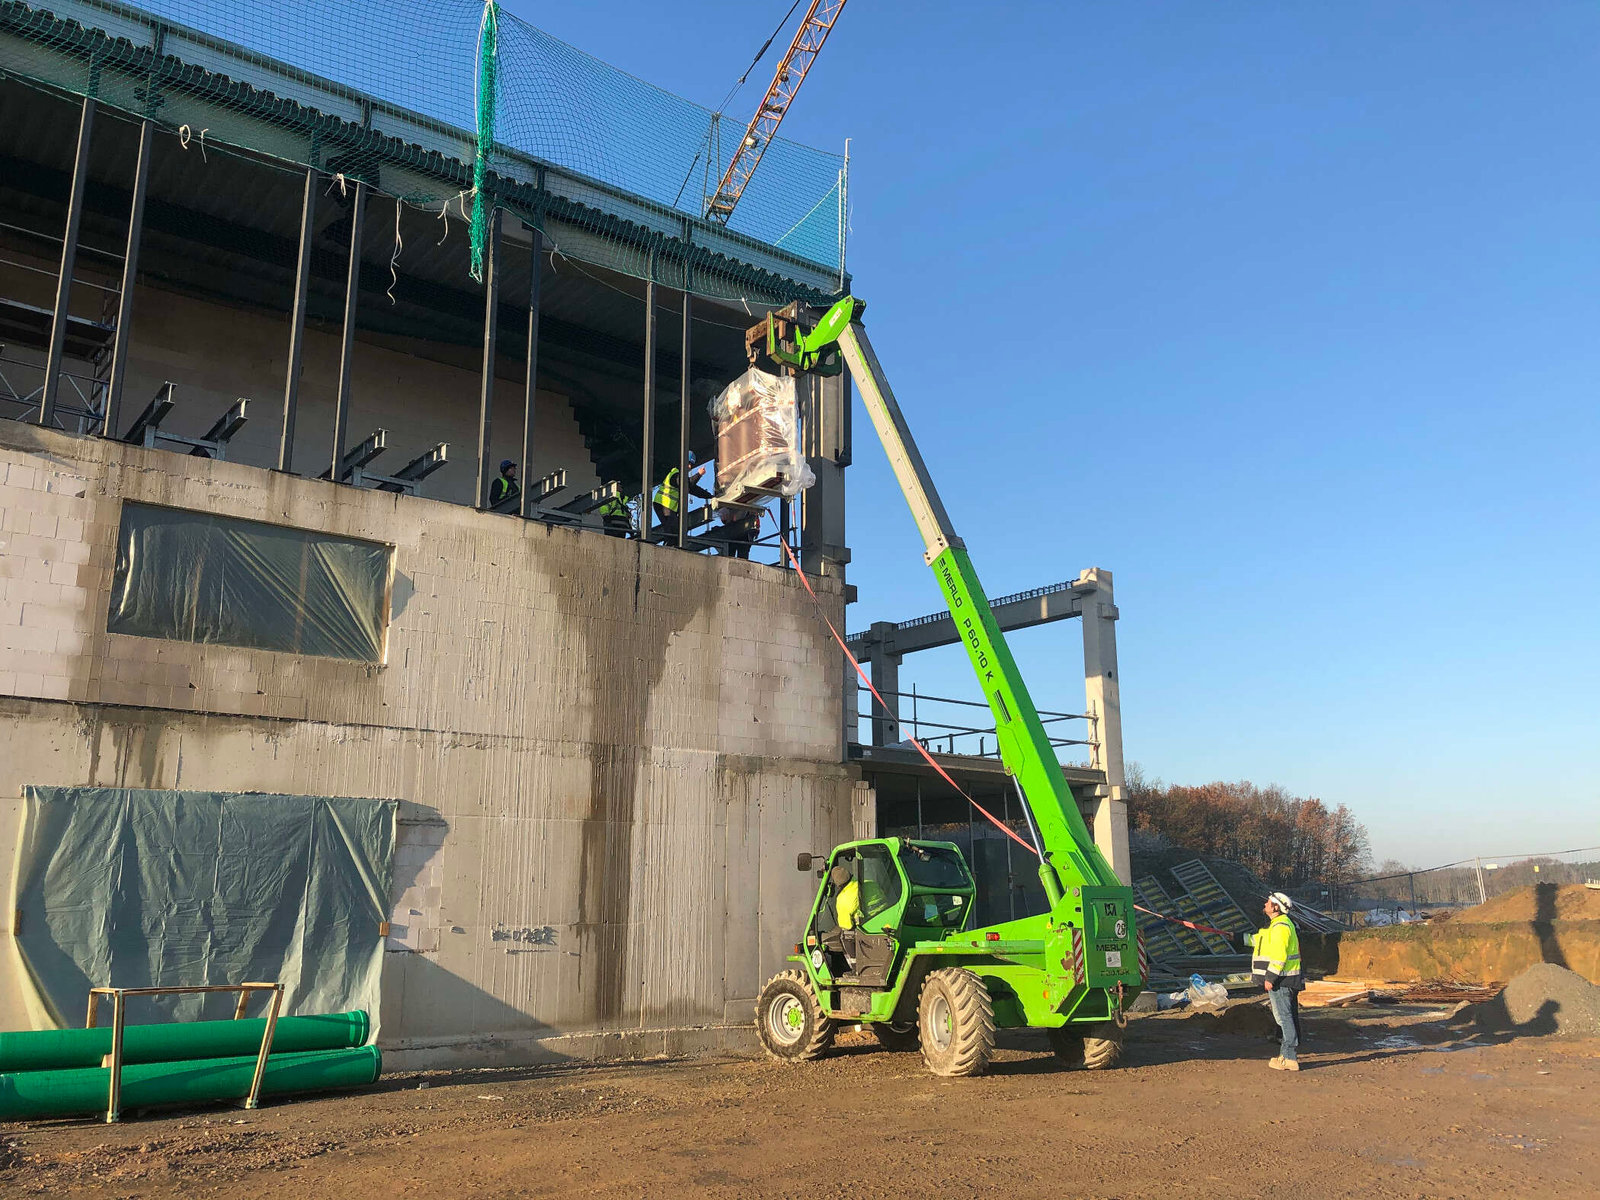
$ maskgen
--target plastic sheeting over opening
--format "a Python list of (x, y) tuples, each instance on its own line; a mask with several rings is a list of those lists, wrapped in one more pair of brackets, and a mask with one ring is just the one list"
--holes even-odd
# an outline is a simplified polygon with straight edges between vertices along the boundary
[(128, 502), (124, 506), (107, 628), (113, 633), (375, 662), (383, 661), (389, 610), (392, 552), (387, 545), (261, 522)]
[(770, 493), (792, 497), (816, 482), (801, 450), (796, 383), (793, 378), (751, 369), (739, 377), (710, 402), (709, 409), (718, 437), (717, 484), (719, 498), (737, 503), (758, 502)]
[[(144, 987), (279, 981), (285, 985), (285, 1015), (364, 1010), (377, 1013), (397, 803), (391, 800), (84, 787), (28, 787), (15, 890), (15, 941), (34, 994), (27, 998), (35, 1027), (79, 1025), (91, 986)], [(226, 993), (137, 1000), (129, 1020), (227, 1018), (237, 997)]]

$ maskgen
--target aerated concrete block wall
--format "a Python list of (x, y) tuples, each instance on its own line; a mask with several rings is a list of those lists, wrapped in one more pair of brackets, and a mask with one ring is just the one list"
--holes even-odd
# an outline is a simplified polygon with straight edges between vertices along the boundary
[[(8, 896), (23, 785), (100, 785), (394, 797), (402, 802), (380, 1021), (391, 1064), (509, 1061), (716, 1046), (745, 1036), (759, 983), (781, 966), (815, 882), (793, 868), (797, 850), (822, 850), (851, 834), (851, 779), (843, 761), (838, 650), (797, 579), (770, 566), (696, 555), (409, 498), (0, 422), (0, 887)], [(396, 547), (387, 661), (383, 666), (106, 633), (108, 597), (124, 498), (384, 541)], [(0, 1028), (18, 1028), (16, 954), (0, 944)], [(837, 582), (821, 580), (822, 601), (837, 624), (844, 608)]]
[[(165, 381), (174, 382), (177, 407), (161, 427), (181, 435), (200, 436), (240, 397), (248, 399), (247, 422), (228, 447), (228, 460), (263, 467), (277, 466), (288, 355), (288, 322), (283, 316), (208, 302), (142, 284), (136, 290), (128, 377), (118, 427), (126, 431)], [(352, 447), (382, 425), (390, 431), (389, 450), (371, 465), (380, 474), (391, 474), (441, 441), (448, 444), (450, 461), (421, 485), (424, 496), (474, 504), (480, 375), (479, 349), (432, 343), (384, 344), (396, 340), (365, 332), (354, 341), (348, 435)], [(297, 472), (315, 477), (330, 465), (341, 330), (310, 323), (307, 328), (292, 463)], [(559, 468), (567, 472), (567, 499), (601, 484), (567, 395), (540, 389), (535, 404), (535, 460), (521, 467), (523, 480), (536, 480)], [(14, 262), (0, 264), (0, 295), (50, 310), (58, 262), (7, 251)], [(522, 458), (523, 379), (497, 376), (490, 462)], [(70, 305), (72, 315), (98, 321), (103, 295), (92, 286), (75, 286)], [(12, 383), (25, 390), (38, 386), (43, 370), (11, 365)], [(118, 279), (81, 260), (75, 278), (115, 287)], [(45, 352), (12, 345), (9, 356), (43, 367)], [(82, 406), (70, 382), (62, 381), (61, 403)], [(86, 365), (68, 360), (69, 373), (88, 374)]]

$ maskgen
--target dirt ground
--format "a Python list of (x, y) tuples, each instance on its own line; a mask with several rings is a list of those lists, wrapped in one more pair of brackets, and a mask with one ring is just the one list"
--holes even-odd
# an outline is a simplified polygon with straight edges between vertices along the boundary
[(1303, 1071), (1295, 1076), (1266, 1069), (1272, 1047), (1245, 1019), (1165, 1014), (1133, 1021), (1124, 1068), (1100, 1073), (1061, 1069), (1032, 1034), (1007, 1037), (990, 1076), (946, 1081), (924, 1074), (919, 1055), (885, 1053), (863, 1034), (842, 1038), (834, 1056), (791, 1068), (761, 1060), (683, 1061), (392, 1076), (367, 1092), (280, 1102), (255, 1113), (229, 1108), (145, 1117), (112, 1127), (83, 1121), (0, 1125), (0, 1197), (178, 1197), (453, 1197), (640, 1196), (868, 1198), (915, 1196), (1190, 1197), (1226, 1195), (1445, 1197), (1592, 1195), (1600, 1172), (1600, 1039), (1458, 1037), (1437, 1008), (1309, 1012)]

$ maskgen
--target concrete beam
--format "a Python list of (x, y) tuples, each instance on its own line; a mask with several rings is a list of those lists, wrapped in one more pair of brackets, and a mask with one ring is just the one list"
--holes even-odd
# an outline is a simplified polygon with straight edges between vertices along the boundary
[[(1086, 571), (1079, 579), (997, 598), (990, 603), (1001, 630), (1007, 632), (1083, 615), (1083, 599), (1096, 591), (1095, 585)], [(949, 613), (933, 613), (898, 624), (875, 623), (871, 632), (848, 636), (847, 643), (860, 662), (868, 662), (875, 653), (897, 656), (961, 642)], [(893, 635), (883, 642), (875, 635), (884, 625)]]

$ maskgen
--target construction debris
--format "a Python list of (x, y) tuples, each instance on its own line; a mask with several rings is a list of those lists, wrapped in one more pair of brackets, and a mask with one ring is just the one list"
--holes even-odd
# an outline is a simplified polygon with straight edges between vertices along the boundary
[(1483, 986), (1447, 980), (1432, 980), (1420, 982), (1333, 978), (1309, 981), (1301, 995), (1301, 1007), (1348, 1007), (1361, 1004), (1446, 1004), (1484, 1001), (1498, 994), (1501, 985)]

